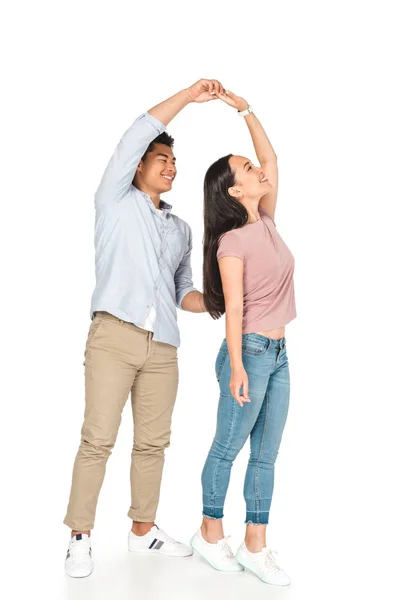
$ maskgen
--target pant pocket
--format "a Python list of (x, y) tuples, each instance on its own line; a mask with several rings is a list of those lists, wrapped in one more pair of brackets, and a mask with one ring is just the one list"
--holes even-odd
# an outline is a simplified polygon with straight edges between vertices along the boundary
[(85, 347), (83, 364), (85, 367), (85, 361), (87, 353), (88, 350), (95, 337), (99, 330), (101, 323), (102, 325), (102, 320), (99, 316), (95, 317), (90, 326), (89, 330)]

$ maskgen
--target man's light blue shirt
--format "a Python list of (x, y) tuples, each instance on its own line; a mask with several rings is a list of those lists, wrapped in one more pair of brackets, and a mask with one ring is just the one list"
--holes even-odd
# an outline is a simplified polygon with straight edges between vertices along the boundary
[(91, 315), (97, 311), (105, 311), (125, 321), (133, 323), (142, 328), (153, 305), (156, 312), (153, 340), (177, 346), (180, 344), (176, 307), (181, 307), (184, 296), (194, 290), (190, 260), (192, 245), (191, 229), (186, 222), (172, 214), (170, 205), (161, 201), (162, 214), (158, 214), (150, 197), (133, 186), (132, 182), (138, 165), (149, 144), (165, 129), (165, 125), (147, 112), (136, 120), (123, 136), (109, 162), (95, 195), (95, 249), (96, 283), (91, 305)]

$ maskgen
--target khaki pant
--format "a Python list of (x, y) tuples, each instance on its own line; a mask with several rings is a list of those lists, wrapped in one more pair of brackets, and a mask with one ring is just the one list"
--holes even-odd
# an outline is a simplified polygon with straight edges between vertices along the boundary
[(164, 458), (164, 450), (169, 446), (171, 418), (176, 397), (178, 382), (177, 350), (173, 345), (152, 341), (152, 334), (106, 313), (101, 312), (96, 314), (89, 331), (85, 353), (85, 373), (86, 403), (81, 442), (74, 464), (71, 493), (66, 517), (64, 523), (72, 529), (79, 531), (91, 530), (94, 524), (97, 501), (104, 477), (108, 458), (115, 443), (123, 409), (130, 392), (131, 396), (134, 426), (134, 437), (131, 467), (131, 506), (127, 516), (138, 522), (154, 522), (158, 505)]

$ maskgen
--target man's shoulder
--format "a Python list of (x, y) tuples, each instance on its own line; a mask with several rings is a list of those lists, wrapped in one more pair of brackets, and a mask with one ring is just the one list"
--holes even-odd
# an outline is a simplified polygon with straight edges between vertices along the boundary
[(191, 235), (191, 229), (189, 225), (186, 221), (179, 217), (175, 214), (171, 212), (169, 213), (170, 217), (177, 228), (188, 237)]

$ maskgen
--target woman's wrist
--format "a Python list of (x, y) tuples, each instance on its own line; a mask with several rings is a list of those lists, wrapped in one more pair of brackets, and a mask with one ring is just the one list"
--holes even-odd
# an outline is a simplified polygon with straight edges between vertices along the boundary
[(235, 359), (237, 360), (232, 360), (230, 361), (231, 369), (232, 371), (236, 371), (241, 369), (243, 368), (243, 364), (242, 359)]
[(249, 103), (245, 100), (243, 98), (242, 100), (239, 104), (238, 102), (237, 109), (240, 113), (241, 112), (245, 110), (249, 107)]

